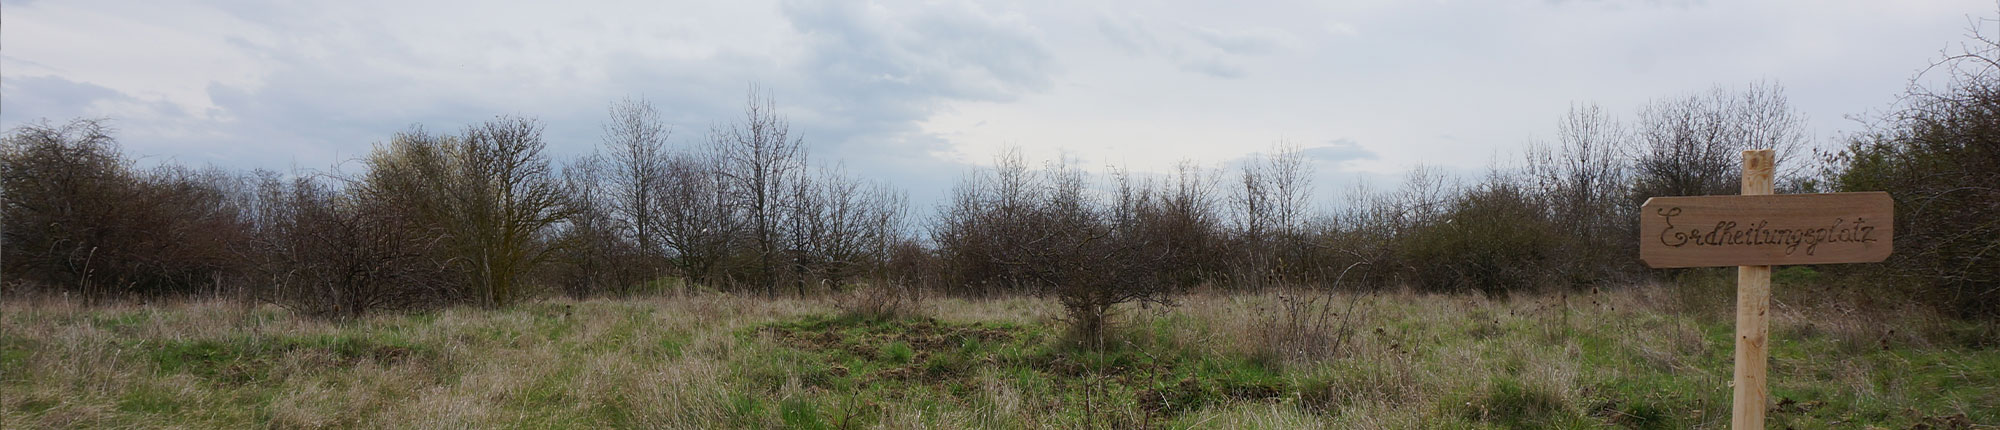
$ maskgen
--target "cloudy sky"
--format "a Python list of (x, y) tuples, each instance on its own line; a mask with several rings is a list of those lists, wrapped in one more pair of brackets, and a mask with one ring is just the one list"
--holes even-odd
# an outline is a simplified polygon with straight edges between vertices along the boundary
[(819, 161), (899, 185), (922, 205), (940, 195), (971, 166), (988, 163), (1001, 147), (1020, 146), (1032, 160), (1068, 155), (1090, 163), (1157, 172), (1182, 159), (1218, 167), (1284, 140), (1304, 146), (1316, 163), (1322, 199), (1358, 180), (1385, 181), (1418, 164), (1471, 173), (1518, 152), (1525, 142), (1553, 135), (1556, 121), (1573, 103), (1593, 102), (1626, 116), (1651, 99), (1767, 80), (1781, 84), (1822, 143), (1860, 126), (1846, 117), (1888, 107), (1914, 73), (1963, 36), (1969, 17), (1996, 15), (1991, 1), (1353, 1), (1247, 4), (1237, 2), (669, 1), (552, 2), (363, 0), (337, 2), (0, 0), (0, 126), (84, 116), (112, 118), (128, 153), (150, 160), (249, 168), (327, 168), (416, 123), (447, 131), (501, 114), (530, 115), (546, 122), (553, 154), (564, 158), (592, 150), (610, 100), (643, 95), (663, 109), (679, 146), (693, 144), (715, 123), (737, 117), (751, 84), (770, 91)]

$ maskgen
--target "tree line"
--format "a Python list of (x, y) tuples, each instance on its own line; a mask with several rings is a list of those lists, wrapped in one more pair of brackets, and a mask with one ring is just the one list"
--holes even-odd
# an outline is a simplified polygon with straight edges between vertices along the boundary
[[(1408, 287), (1426, 291), (1476, 291), (1492, 294), (1637, 283), (1666, 273), (1638, 265), (1636, 207), (1652, 196), (1735, 194), (1742, 149), (1778, 149), (1782, 192), (1889, 191), (1897, 200), (1898, 255), (1891, 263), (1834, 270), (1946, 297), (1937, 302), (1968, 315), (1991, 315), (2000, 301), (1995, 265), (2000, 174), (2000, 82), (1994, 82), (1994, 43), (1941, 62), (1951, 84), (1935, 89), (1913, 85), (1896, 110), (1832, 150), (1811, 150), (1805, 119), (1772, 82), (1658, 98), (1623, 116), (1593, 104), (1577, 104), (1558, 120), (1552, 139), (1533, 141), (1518, 159), (1470, 179), (1419, 166), (1393, 191), (1356, 186), (1341, 193), (1319, 193), (1303, 147), (1282, 143), (1230, 166), (1182, 163), (1163, 175), (1086, 169), (1073, 159), (1033, 166), (1015, 149), (965, 177), (939, 207), (914, 216), (903, 191), (810, 160), (810, 149), (766, 93), (749, 91), (742, 114), (678, 145), (656, 106), (642, 98), (612, 102), (594, 153), (556, 161), (536, 119), (504, 116), (447, 133), (414, 126), (374, 146), (361, 173), (236, 171), (165, 164), (142, 169), (120, 151), (108, 120), (31, 123), (9, 131), (0, 147), (5, 283), (9, 291), (55, 291), (92, 298), (231, 293), (330, 317), (450, 305), (503, 306), (548, 293), (580, 297), (701, 290), (803, 295), (866, 286), (907, 294), (1057, 296), (1082, 332), (1096, 332), (1112, 307), (1127, 302), (1167, 302), (1173, 292), (1203, 285), (1219, 289)], [(1343, 197), (1331, 207), (1314, 200), (1322, 194)]]

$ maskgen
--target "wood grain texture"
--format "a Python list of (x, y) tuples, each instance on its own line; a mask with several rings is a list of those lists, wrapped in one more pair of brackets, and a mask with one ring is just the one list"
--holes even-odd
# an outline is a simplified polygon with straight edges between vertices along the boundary
[(1893, 204), (1887, 192), (1679, 197), (1655, 197), (1642, 204), (1640, 229), (1641, 259), (1648, 267), (1659, 268), (1880, 262), (1887, 258), (1892, 251)]
[[(1738, 266), (1739, 273), (1737, 291), (1733, 385), (1732, 428), (1738, 430), (1763, 429), (1768, 398), (1768, 321), (1771, 265), (1750, 264)], [(1744, 196), (1766, 196), (1773, 193), (1774, 169), (1774, 150), (1743, 151), (1743, 172), (1741, 192)], [(1794, 254), (1798, 248), (1794, 246), (1790, 248)]]

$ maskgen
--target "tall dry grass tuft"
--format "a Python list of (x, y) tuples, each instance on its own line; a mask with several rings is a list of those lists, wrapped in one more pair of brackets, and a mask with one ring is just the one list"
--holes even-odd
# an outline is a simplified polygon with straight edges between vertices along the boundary
[(895, 285), (880, 283), (870, 283), (851, 288), (845, 291), (837, 291), (829, 295), (832, 306), (840, 310), (843, 314), (877, 320), (902, 318), (917, 315), (922, 305), (922, 292), (913, 287)]

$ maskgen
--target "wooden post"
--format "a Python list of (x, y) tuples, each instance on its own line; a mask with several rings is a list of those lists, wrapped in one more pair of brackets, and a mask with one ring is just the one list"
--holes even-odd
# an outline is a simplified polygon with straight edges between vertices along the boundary
[(1736, 309), (1732, 419), (1732, 429), (1762, 429), (1768, 402), (1768, 340), (1771, 269), (1774, 265), (1883, 262), (1892, 252), (1894, 221), (1893, 200), (1884, 192), (1772, 195), (1775, 165), (1774, 152), (1769, 149), (1743, 151), (1741, 195), (1652, 197), (1641, 205), (1640, 259), (1650, 268), (1739, 267)]
[[(1768, 395), (1767, 380), (1768, 332), (1771, 266), (1738, 266), (1739, 273), (1736, 309), (1733, 396), (1733, 430), (1763, 429)], [(1768, 195), (1773, 193), (1774, 151), (1769, 149), (1743, 151), (1741, 195)]]

